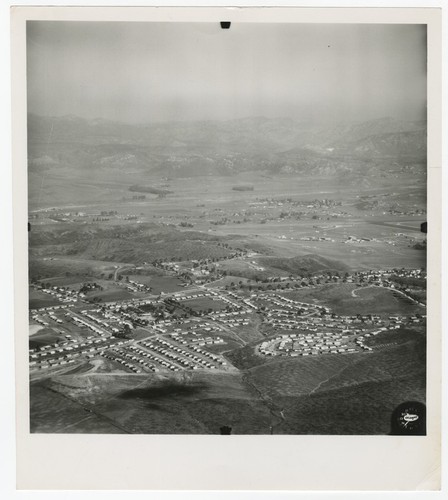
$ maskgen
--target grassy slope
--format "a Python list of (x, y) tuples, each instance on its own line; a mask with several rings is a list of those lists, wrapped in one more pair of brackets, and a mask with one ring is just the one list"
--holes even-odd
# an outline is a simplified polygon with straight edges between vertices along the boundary
[(248, 372), (251, 382), (255, 384), (261, 393), (272, 399), (279, 409), (284, 409), (285, 421), (276, 427), (276, 432), (291, 434), (381, 434), (389, 432), (390, 414), (397, 405), (407, 400), (418, 400), (424, 402), (426, 398), (425, 355), (425, 341), (422, 335), (415, 334), (405, 343), (380, 350), (371, 354), (359, 354), (339, 356), (324, 356), (298, 361), (288, 360), (254, 368)]
[[(84, 423), (80, 422), (87, 415), (94, 414), (100, 421), (113, 422), (117, 427), (117, 432), (168, 434), (184, 433), (199, 434), (217, 434), (221, 425), (229, 425), (233, 427), (233, 432), (244, 434), (266, 432), (269, 426), (269, 410), (243, 382), (240, 373), (206, 375), (195, 373), (187, 376), (181, 375), (167, 379), (163, 376), (105, 376), (97, 375), (61, 376), (56, 378), (31, 384), (31, 419), (33, 423), (32, 432), (61, 432), (68, 425), (72, 426), (66, 432), (76, 432), (82, 427), (86, 433), (97, 432), (98, 420), (87, 419)], [(84, 407), (93, 411), (89, 412)]]
[(222, 258), (231, 254), (231, 250), (217, 245), (219, 239), (206, 233), (201, 233), (194, 231), (179, 231), (174, 228), (168, 228), (149, 224), (136, 226), (131, 224), (118, 227), (112, 226), (103, 226), (89, 224), (88, 226), (80, 226), (75, 229), (68, 225), (59, 226), (39, 227), (33, 230), (30, 235), (30, 256), (35, 258), (56, 257), (80, 258), (84, 260), (89, 260), (131, 263), (140, 263), (157, 259), (167, 259), (185, 260), (209, 258)]
[(347, 271), (348, 267), (344, 263), (331, 259), (325, 258), (319, 255), (311, 254), (307, 255), (288, 258), (266, 257), (259, 258), (258, 261), (261, 265), (282, 270), (292, 274), (302, 274), (313, 273), (321, 271)]
[[(416, 306), (401, 295), (395, 295), (392, 290), (377, 287), (359, 288), (351, 284), (328, 284), (310, 288), (282, 293), (285, 297), (300, 301), (320, 303), (330, 307), (333, 312), (340, 315), (365, 314), (395, 314), (408, 315), (417, 312), (423, 312), (423, 308)], [(351, 295), (354, 290), (355, 296)]]

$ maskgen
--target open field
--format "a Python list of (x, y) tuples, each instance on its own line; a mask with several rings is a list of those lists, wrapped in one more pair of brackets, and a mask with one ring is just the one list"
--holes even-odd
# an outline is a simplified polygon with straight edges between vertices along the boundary
[[(269, 424), (269, 411), (243, 386), (240, 375), (226, 375), (220, 374), (205, 377), (196, 373), (193, 378), (169, 380), (157, 377), (96, 375), (58, 378), (57, 385), (41, 382), (33, 385), (32, 399), (36, 398), (40, 401), (31, 407), (32, 418), (36, 411), (32, 431), (37, 432), (48, 432), (46, 419), (51, 413), (48, 404), (53, 408), (55, 418), (52, 418), (53, 432), (62, 432), (69, 426), (76, 426), (79, 422), (89, 416), (84, 422), (84, 432), (109, 432), (111, 424), (120, 430), (114, 432), (175, 434), (180, 433), (218, 434), (221, 425), (231, 425), (235, 434), (244, 434), (257, 429), (259, 422), (263, 423), (260, 430), (265, 431)], [(84, 392), (83, 387), (97, 387), (92, 391)], [(137, 389), (134, 377), (139, 381)], [(68, 412), (71, 418), (66, 420)]]
[(45, 283), (47, 283), (51, 286), (70, 286), (74, 287), (81, 286), (85, 282), (89, 281), (90, 277), (79, 275), (69, 275), (71, 276), (48, 277), (44, 279)]
[(50, 432), (53, 433), (64, 433), (87, 432), (86, 431), (97, 433), (120, 433), (125, 432), (107, 420), (90, 412), (77, 402), (72, 400), (44, 385), (30, 384), (30, 396), (31, 406), (30, 410), (31, 420), (30, 431), (40, 433)]
[(67, 278), (72, 283), (77, 283), (81, 280), (83, 281), (92, 278), (98, 278), (102, 276), (106, 276), (115, 270), (115, 266), (123, 265), (123, 263), (108, 262), (66, 257), (53, 257), (51, 261), (46, 257), (30, 257), (29, 262), (30, 279), (45, 279), (54, 277)]
[(259, 367), (255, 367), (249, 370), (248, 377), (251, 382), (265, 395), (271, 397), (278, 395), (285, 396), (296, 396), (306, 394), (316, 390), (325, 380), (330, 379), (350, 365), (359, 362), (360, 358), (368, 355), (356, 354), (319, 356), (302, 359), (289, 359), (266, 363)]
[(283, 398), (275, 401), (279, 406), (284, 408), (285, 422), (280, 423), (276, 428), (277, 432), (281, 434), (317, 434), (322, 435), (335, 434), (335, 430), (342, 435), (369, 435), (388, 434), (392, 431), (390, 421), (393, 410), (404, 401), (424, 401), (426, 387), (423, 377), (411, 376), (403, 379), (370, 382), (363, 384), (296, 398)]
[(381, 315), (394, 314), (399, 314), (406, 315), (424, 311), (424, 308), (417, 306), (408, 299), (390, 289), (378, 287), (369, 287), (359, 288), (352, 284), (346, 283), (344, 284), (333, 284), (321, 285), (310, 288), (301, 289), (288, 292), (281, 292), (281, 295), (295, 300), (325, 305), (331, 308), (332, 312), (339, 314), (377, 314)]
[(34, 298), (29, 299), (29, 305), (30, 309), (34, 309), (52, 306), (59, 304), (58, 300), (51, 297), (38, 297)]
[(38, 290), (35, 290), (31, 288), (29, 290), (29, 305), (30, 309), (35, 309), (39, 308), (52, 306), (57, 305), (60, 303), (58, 299), (50, 295), (48, 295)]
[(149, 285), (152, 289), (152, 293), (159, 294), (162, 292), (167, 293), (171, 293), (179, 291), (184, 290), (183, 284), (181, 280), (175, 277), (167, 276), (154, 276), (149, 283)]
[[(219, 269), (226, 272), (228, 276), (226, 276), (225, 281), (226, 284), (232, 282), (237, 282), (242, 279), (266, 279), (271, 274), (260, 264), (255, 265), (247, 259), (243, 260), (239, 259), (233, 259), (225, 261), (219, 263)], [(287, 275), (287, 273), (280, 271), (279, 276)]]
[(293, 257), (298, 255), (317, 254), (333, 260), (340, 260), (352, 269), (359, 269), (404, 267), (420, 267), (426, 265), (425, 256), (424, 252), (410, 248), (407, 245), (397, 246), (379, 243), (369, 243), (357, 245), (345, 244), (341, 242), (337, 243), (322, 241), (279, 240), (273, 231), (273, 235), (261, 235), (259, 239), (260, 243), (266, 247), (270, 248), (271, 253), (283, 257)]
[[(425, 338), (416, 339), (414, 338), (405, 343), (390, 346), (386, 347), (380, 351), (368, 355), (370, 359), (364, 359), (358, 363), (352, 364), (336, 376), (326, 383), (322, 384), (318, 390), (327, 391), (344, 387), (350, 387), (365, 383), (375, 383), (384, 381), (405, 379), (413, 376), (420, 377), (422, 381), (425, 379)], [(391, 338), (385, 342), (394, 342)]]
[(217, 300), (213, 300), (208, 297), (198, 297), (200, 298), (187, 300), (180, 302), (184, 305), (191, 308), (196, 311), (209, 311), (210, 309), (213, 311), (220, 311), (224, 310), (227, 306), (227, 304), (221, 301)]
[(110, 288), (100, 291), (95, 291), (87, 294), (87, 300), (92, 300), (99, 299), (104, 302), (117, 301), (126, 300), (134, 297), (134, 294), (128, 291), (125, 287), (115, 286), (111, 286)]

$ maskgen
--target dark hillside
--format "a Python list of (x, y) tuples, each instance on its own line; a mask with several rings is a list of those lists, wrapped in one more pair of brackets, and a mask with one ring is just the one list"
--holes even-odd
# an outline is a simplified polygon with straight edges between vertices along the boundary
[(259, 263), (263, 266), (282, 270), (292, 274), (306, 275), (324, 271), (335, 271), (337, 272), (346, 271), (350, 268), (340, 261), (328, 259), (316, 254), (310, 254), (303, 256), (299, 256), (291, 258), (263, 257), (258, 259)]

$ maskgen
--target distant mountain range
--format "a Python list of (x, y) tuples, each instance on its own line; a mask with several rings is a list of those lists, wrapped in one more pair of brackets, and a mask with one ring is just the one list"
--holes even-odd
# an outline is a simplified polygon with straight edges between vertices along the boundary
[(143, 169), (166, 173), (171, 176), (190, 176), (208, 174), (230, 175), (234, 173), (249, 170), (264, 170), (286, 174), (313, 168), (329, 173), (341, 168), (350, 168), (350, 162), (385, 160), (424, 163), (426, 158), (426, 122), (411, 122), (388, 118), (383, 118), (364, 122), (327, 125), (309, 124), (287, 118), (275, 119), (256, 117), (224, 121), (174, 122), (139, 125), (128, 124), (99, 119), (89, 120), (73, 116), (45, 117), (28, 114), (28, 156), (30, 169), (35, 170), (56, 168), (61, 165), (71, 168), (119, 168), (123, 170)]

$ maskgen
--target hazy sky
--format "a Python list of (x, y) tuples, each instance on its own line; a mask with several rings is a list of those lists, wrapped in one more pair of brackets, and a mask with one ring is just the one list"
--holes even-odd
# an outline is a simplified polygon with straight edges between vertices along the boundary
[(46, 22), (32, 21), (27, 25), (28, 91), (28, 111), (50, 116), (72, 114), (88, 118), (98, 117), (120, 121), (145, 122), (172, 120), (228, 119), (250, 116), (285, 117), (308, 120), (361, 120), (387, 116), (409, 119), (423, 119), (426, 112), (426, 27), (422, 25), (251, 24), (232, 24), (230, 30), (222, 30), (218, 23), (128, 23)]

